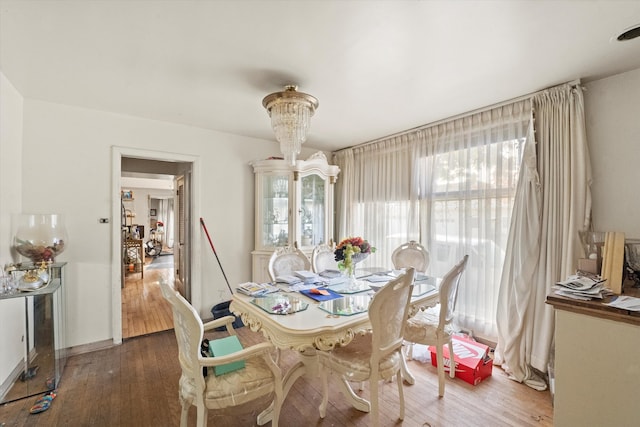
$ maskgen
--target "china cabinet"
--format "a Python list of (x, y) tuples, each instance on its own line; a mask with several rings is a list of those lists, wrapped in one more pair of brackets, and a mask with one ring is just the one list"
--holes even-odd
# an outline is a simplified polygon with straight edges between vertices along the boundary
[(282, 159), (270, 159), (251, 162), (255, 175), (255, 248), (252, 253), (253, 261), (253, 281), (259, 283), (269, 282), (267, 268), (270, 256), (278, 246), (295, 245), (309, 257), (315, 245), (328, 242), (333, 238), (334, 216), (334, 187), (339, 171), (338, 166), (328, 164), (326, 157), (322, 152), (317, 152), (306, 160), (299, 160), (292, 166)]
[[(30, 263), (20, 265), (10, 273), (18, 284), (17, 289), (11, 292), (0, 293), (0, 310), (7, 314), (11, 313), (10, 318), (3, 317), (4, 322), (0, 336), (1, 347), (0, 352), (4, 363), (1, 368), (0, 385), (0, 404), (53, 390), (58, 387), (66, 361), (65, 321), (64, 270), (65, 263), (51, 263), (46, 269), (35, 270), (37, 266)], [(36, 270), (42, 280), (33, 283), (38, 286), (24, 286), (30, 281), (20, 280)]]

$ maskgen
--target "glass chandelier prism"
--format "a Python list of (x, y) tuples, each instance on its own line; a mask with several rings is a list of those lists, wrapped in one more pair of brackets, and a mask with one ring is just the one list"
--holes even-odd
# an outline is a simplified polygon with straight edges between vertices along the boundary
[(319, 104), (317, 99), (310, 95), (297, 91), (297, 85), (286, 85), (284, 91), (270, 94), (263, 99), (262, 104), (267, 111), (271, 118), (271, 124), (277, 140), (280, 144), (281, 151), (285, 159), (289, 164), (294, 165), (296, 160), (296, 156), (300, 153), (302, 144), (306, 141), (307, 134), (310, 124), (310, 119), (313, 115)]

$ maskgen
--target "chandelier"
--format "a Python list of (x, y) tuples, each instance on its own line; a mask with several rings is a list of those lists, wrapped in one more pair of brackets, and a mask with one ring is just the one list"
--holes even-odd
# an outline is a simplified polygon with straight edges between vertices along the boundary
[(297, 91), (297, 85), (286, 85), (284, 91), (270, 94), (263, 99), (262, 103), (271, 117), (271, 124), (277, 140), (280, 144), (281, 151), (285, 159), (289, 164), (294, 165), (296, 160), (296, 156), (300, 153), (302, 144), (306, 141), (307, 132), (310, 125), (310, 120), (319, 104), (317, 99), (310, 95)]

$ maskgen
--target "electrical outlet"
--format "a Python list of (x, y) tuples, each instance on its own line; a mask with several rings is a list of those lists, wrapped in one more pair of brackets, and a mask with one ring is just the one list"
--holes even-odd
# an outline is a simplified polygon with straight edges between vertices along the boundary
[(105, 224), (109, 223), (109, 219), (107, 218), (99, 218), (99, 223), (101, 224)]

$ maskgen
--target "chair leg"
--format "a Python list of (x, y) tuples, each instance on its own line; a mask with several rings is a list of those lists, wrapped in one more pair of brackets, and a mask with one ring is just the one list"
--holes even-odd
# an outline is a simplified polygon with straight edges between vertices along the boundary
[(282, 404), (283, 400), (282, 392), (280, 391), (276, 391), (273, 403), (272, 404), (273, 408), (272, 413), (271, 427), (278, 427), (279, 421), (279, 417)]
[(408, 367), (405, 359), (401, 351), (400, 353), (401, 359), (400, 361), (401, 375), (404, 380), (405, 381), (409, 384), (411, 385), (415, 384), (415, 378), (410, 371)]
[(409, 342), (408, 344), (407, 342), (407, 350), (406, 352), (407, 356), (407, 360), (413, 360), (413, 352), (414, 344), (413, 342)]
[(329, 372), (325, 368), (321, 368), (320, 374), (322, 378), (322, 400), (319, 409), (320, 417), (324, 419), (326, 415), (326, 411), (328, 404), (328, 376)]
[(371, 408), (370, 415), (372, 418), (372, 425), (375, 427), (379, 427), (379, 412), (378, 414), (379, 409), (378, 398), (379, 398), (378, 393), (379, 382), (378, 378), (369, 378), (370, 390), (370, 402)]
[(354, 408), (360, 411), (365, 412), (371, 412), (371, 405), (369, 401), (361, 397), (354, 392), (348, 379), (343, 376), (341, 376), (339, 383), (338, 383), (344, 396), (349, 400)]
[(436, 347), (437, 367), (439, 387), (439, 396), (442, 397), (444, 396), (445, 378), (443, 354), (443, 344), (439, 343)]
[[(451, 359), (450, 368), (450, 378), (454, 378), (455, 376), (456, 369), (455, 366), (455, 362), (452, 360)], [(454, 356), (452, 340), (449, 340), (448, 345), (449, 350), (449, 354)], [(453, 356), (449, 357), (452, 359), (453, 359)]]
[(191, 404), (185, 401), (181, 401), (181, 411), (180, 426), (183, 427), (187, 427), (188, 425), (188, 414)]
[(397, 375), (398, 391), (400, 406), (400, 411), (399, 418), (400, 420), (404, 420), (405, 410), (405, 405), (403, 391), (402, 376), (402, 372), (398, 371)]
[(196, 426), (199, 427), (205, 427), (207, 426), (208, 416), (208, 411), (205, 405), (204, 406), (204, 402), (201, 402), (196, 405), (197, 409), (197, 415)]

